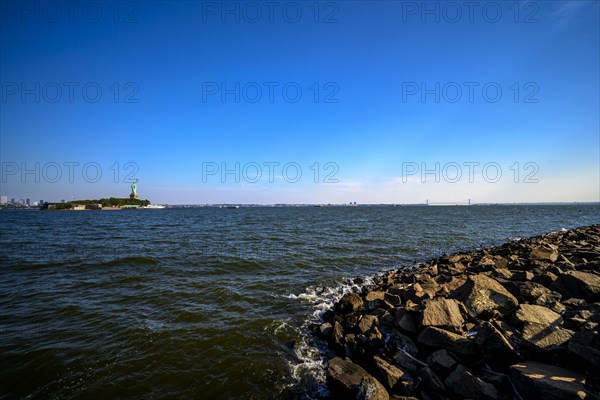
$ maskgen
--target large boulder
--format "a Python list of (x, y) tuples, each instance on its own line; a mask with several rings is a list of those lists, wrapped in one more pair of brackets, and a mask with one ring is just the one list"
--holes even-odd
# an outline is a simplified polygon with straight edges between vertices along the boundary
[(477, 317), (484, 312), (490, 313), (497, 310), (501, 313), (505, 313), (510, 311), (518, 305), (518, 300), (499, 283), (494, 279), (484, 275), (474, 275), (468, 277), (467, 281), (453, 293), (453, 297), (457, 298), (463, 302), (473, 317)]
[(424, 302), (424, 306), (421, 323), (422, 326), (433, 326), (440, 327), (456, 331), (458, 331), (465, 322), (460, 312), (459, 303), (456, 299), (449, 299), (439, 298), (434, 300), (427, 300)]
[(498, 392), (494, 385), (485, 382), (475, 376), (467, 370), (464, 366), (459, 364), (451, 374), (445, 380), (445, 386), (451, 389), (455, 394), (461, 398), (479, 400), (495, 400), (499, 398)]
[(520, 356), (504, 335), (492, 324), (488, 322), (484, 322), (477, 332), (475, 339), (476, 344), (478, 345), (485, 361), (489, 364), (495, 367), (506, 367), (520, 360)]
[(363, 302), (359, 295), (355, 293), (348, 293), (343, 295), (339, 302), (335, 305), (336, 311), (343, 315), (353, 313), (358, 311), (363, 304)]
[(555, 262), (558, 257), (558, 253), (557, 246), (550, 244), (544, 244), (533, 247), (529, 255), (530, 261), (544, 261)]
[(457, 363), (456, 359), (445, 349), (441, 349), (434, 352), (427, 358), (427, 364), (435, 370), (447, 374), (451, 370), (452, 370)]
[(389, 391), (393, 393), (408, 394), (412, 393), (414, 389), (415, 383), (412, 377), (406, 372), (380, 357), (376, 356), (373, 359), (376, 371), (379, 379)]
[(585, 299), (588, 302), (592, 302), (600, 300), (600, 276), (593, 273), (578, 271), (567, 271), (559, 276), (557, 280), (552, 284), (551, 288), (559, 292), (566, 298), (576, 297)]
[(536, 400), (540, 399), (549, 400), (578, 400), (591, 398), (584, 388), (585, 380), (583, 376), (572, 371), (552, 365), (531, 361), (526, 362), (514, 365), (510, 368), (510, 375), (517, 390), (525, 400)]
[(368, 315), (363, 315), (358, 324), (358, 328), (361, 333), (366, 334), (371, 331), (371, 329), (378, 325), (378, 320), (376, 316), (366, 314)]
[(404, 309), (396, 309), (395, 318), (395, 326), (403, 331), (408, 333), (415, 334), (418, 330), (418, 324), (414, 317), (410, 313)]
[(333, 388), (339, 391), (340, 395), (359, 399), (372, 400), (389, 400), (389, 395), (383, 385), (361, 367), (348, 360), (336, 357), (329, 361), (327, 371), (327, 376)]
[(600, 368), (600, 336), (598, 332), (587, 329), (581, 331), (574, 334), (568, 345), (569, 351), (596, 368)]
[(526, 304), (521, 304), (513, 316), (513, 322), (522, 332), (522, 345), (531, 350), (542, 352), (553, 350), (569, 341), (573, 335), (572, 331), (561, 328), (563, 320), (559, 314), (545, 307), (541, 306)]

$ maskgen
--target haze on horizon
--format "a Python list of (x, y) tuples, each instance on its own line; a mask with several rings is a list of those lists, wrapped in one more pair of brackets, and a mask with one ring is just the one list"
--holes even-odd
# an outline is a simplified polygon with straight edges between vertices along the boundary
[(86, 2), (4, 1), (0, 9), (0, 196), (51, 201), (129, 196), (131, 179), (139, 179), (139, 197), (168, 204), (245, 203), (261, 204), (292, 203), (443, 203), (600, 202), (600, 2), (588, 1), (445, 2), (398, 1), (306, 2)]

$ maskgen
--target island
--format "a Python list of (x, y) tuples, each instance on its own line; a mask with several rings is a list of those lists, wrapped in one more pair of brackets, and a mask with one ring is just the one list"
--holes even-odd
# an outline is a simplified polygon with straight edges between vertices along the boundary
[(150, 204), (152, 203), (148, 199), (140, 200), (137, 192), (138, 178), (131, 184), (131, 195), (127, 198), (117, 198), (113, 197), (96, 200), (75, 200), (67, 202), (55, 203), (46, 202), (40, 206), (40, 209), (45, 210), (112, 210), (135, 209), (164, 209), (166, 206)]

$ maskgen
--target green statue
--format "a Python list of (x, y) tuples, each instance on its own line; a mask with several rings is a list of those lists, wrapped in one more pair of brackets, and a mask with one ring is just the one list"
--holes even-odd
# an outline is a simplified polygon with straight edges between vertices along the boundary
[(132, 183), (131, 188), (132, 192), (130, 196), (130, 197), (135, 198), (139, 197), (138, 196), (137, 191), (137, 184), (139, 180), (137, 179)]

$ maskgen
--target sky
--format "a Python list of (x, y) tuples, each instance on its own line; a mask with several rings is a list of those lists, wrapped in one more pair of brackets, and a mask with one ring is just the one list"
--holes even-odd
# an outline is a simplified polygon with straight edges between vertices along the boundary
[(0, 12), (0, 196), (50, 201), (129, 196), (131, 183), (137, 178), (139, 196), (160, 204), (257, 203), (416, 203), (579, 202), (600, 201), (600, 3), (596, 1), (483, 1), (476, 2), (366, 1), (312, 1), (200, 2), (192, 1), (74, 2), (2, 1)]

